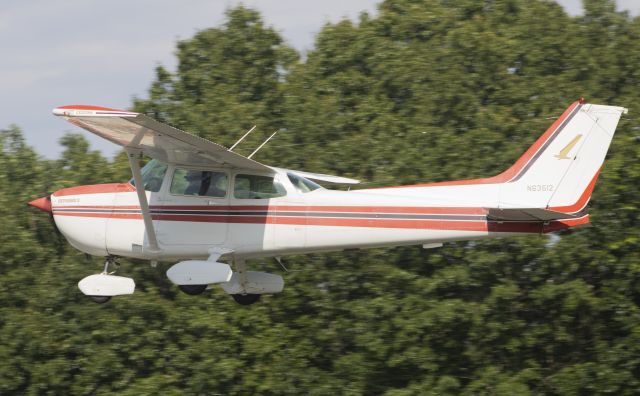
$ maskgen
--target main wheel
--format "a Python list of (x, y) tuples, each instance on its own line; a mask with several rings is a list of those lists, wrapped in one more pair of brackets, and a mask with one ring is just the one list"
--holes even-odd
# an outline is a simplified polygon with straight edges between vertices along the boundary
[(206, 284), (202, 285), (179, 285), (180, 290), (185, 293), (189, 295), (197, 295), (201, 294), (206, 290), (207, 286)]
[(233, 299), (238, 303), (242, 305), (250, 305), (256, 302), (260, 299), (261, 294), (232, 294)]
[(107, 302), (111, 299), (111, 296), (88, 296), (92, 301), (99, 304), (103, 304)]

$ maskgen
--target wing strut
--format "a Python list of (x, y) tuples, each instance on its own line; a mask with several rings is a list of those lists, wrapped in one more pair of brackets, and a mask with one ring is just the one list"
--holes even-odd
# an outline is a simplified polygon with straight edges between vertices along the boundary
[(127, 147), (126, 149), (130, 165), (134, 179), (137, 193), (141, 209), (146, 232), (151, 252), (161, 252), (158, 244), (154, 227), (142, 179), (139, 162), (142, 155), (142, 150)]

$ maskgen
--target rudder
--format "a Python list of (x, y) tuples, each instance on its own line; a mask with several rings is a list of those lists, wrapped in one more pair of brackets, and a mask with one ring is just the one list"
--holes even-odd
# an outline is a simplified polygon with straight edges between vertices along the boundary
[(500, 208), (544, 208), (567, 213), (577, 213), (584, 209), (589, 199), (619, 120), (626, 109), (621, 107), (586, 104), (582, 100), (572, 104), (554, 124), (514, 165), (519, 167), (508, 181), (500, 186)]

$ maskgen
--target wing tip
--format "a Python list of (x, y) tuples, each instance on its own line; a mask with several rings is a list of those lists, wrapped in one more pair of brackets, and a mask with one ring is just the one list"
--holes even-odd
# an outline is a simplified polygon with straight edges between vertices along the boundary
[(129, 111), (104, 107), (87, 105), (66, 105), (64, 106), (60, 106), (53, 109), (52, 113), (57, 116), (64, 116), (68, 117), (81, 116), (105, 116), (134, 117), (138, 115), (138, 113)]

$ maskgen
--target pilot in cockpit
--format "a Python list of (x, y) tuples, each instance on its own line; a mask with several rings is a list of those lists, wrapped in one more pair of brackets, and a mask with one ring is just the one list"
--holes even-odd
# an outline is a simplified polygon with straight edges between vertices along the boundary
[(189, 171), (186, 176), (186, 178), (189, 184), (185, 191), (185, 195), (194, 195), (216, 197), (224, 197), (226, 194), (226, 175), (220, 172), (202, 171)]

